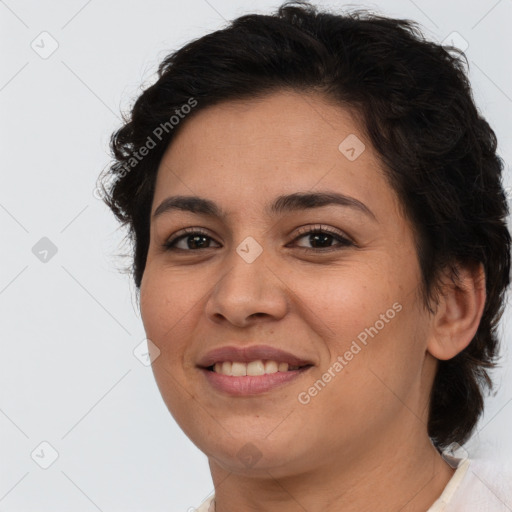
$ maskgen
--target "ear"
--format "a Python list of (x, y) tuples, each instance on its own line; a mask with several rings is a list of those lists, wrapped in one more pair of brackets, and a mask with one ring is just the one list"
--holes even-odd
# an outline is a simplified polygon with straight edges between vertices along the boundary
[(430, 335), (427, 345), (427, 350), (431, 355), (440, 360), (447, 360), (454, 357), (469, 345), (477, 331), (485, 305), (486, 297), (485, 274), (483, 263), (477, 265), (469, 266), (457, 265), (459, 279), (455, 280), (456, 284), (449, 278), (444, 283), (438, 306), (436, 311), (432, 318)]

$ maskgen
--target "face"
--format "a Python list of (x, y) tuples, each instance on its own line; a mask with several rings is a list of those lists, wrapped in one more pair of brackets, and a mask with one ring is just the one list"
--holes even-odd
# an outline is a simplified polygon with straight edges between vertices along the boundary
[[(354, 115), (316, 95), (282, 91), (257, 100), (228, 102), (200, 111), (184, 125), (160, 162), (153, 201), (148, 254), (140, 290), (141, 314), (147, 336), (160, 352), (151, 365), (166, 406), (187, 436), (216, 464), (236, 472), (273, 470), (275, 476), (324, 465), (348, 464), (363, 448), (390, 449), (406, 437), (426, 435), (425, 405), (435, 369), (426, 352), (430, 323), (419, 297), (420, 274), (411, 225), (401, 216), (398, 200), (385, 179), (377, 157)], [(310, 365), (292, 372), (278, 371), (281, 381), (274, 376), (225, 376), (197, 366), (210, 351), (227, 346), (241, 349), (258, 345), (284, 350)], [(167, 198), (191, 195), (214, 203), (218, 212), (193, 206), (192, 201), (162, 205)], [(244, 378), (263, 385), (242, 392)], [(338, 201), (329, 201), (316, 194), (337, 195)], [(229, 355), (217, 359), (237, 361)], [(221, 381), (231, 388), (218, 387)]]

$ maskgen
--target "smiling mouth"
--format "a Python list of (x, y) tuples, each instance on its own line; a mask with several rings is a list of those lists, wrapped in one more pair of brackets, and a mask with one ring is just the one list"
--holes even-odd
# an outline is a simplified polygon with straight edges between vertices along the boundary
[(270, 360), (257, 360), (247, 363), (243, 362), (229, 361), (218, 362), (204, 369), (226, 376), (239, 377), (251, 376), (255, 377), (277, 373), (285, 373), (304, 370), (314, 365), (309, 364), (300, 366), (294, 366), (284, 362), (278, 362)]

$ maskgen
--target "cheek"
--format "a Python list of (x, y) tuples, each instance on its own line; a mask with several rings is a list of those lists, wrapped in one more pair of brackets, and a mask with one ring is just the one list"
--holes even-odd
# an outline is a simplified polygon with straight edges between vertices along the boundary
[(178, 271), (166, 268), (162, 265), (153, 264), (147, 267), (142, 280), (140, 290), (141, 314), (145, 327), (157, 333), (168, 331), (173, 326), (179, 327), (180, 320), (186, 319), (187, 313), (199, 302), (204, 292), (197, 280), (192, 279), (190, 274), (194, 270)]
[(423, 318), (418, 312), (415, 302), (416, 298), (410, 290), (413, 284), (408, 278), (408, 273), (404, 272), (400, 275), (389, 266), (380, 265), (376, 267), (338, 269), (328, 273), (320, 271), (315, 275), (310, 273), (301, 275), (296, 281), (294, 292), (298, 295), (297, 303), (307, 306), (300, 312), (305, 322), (315, 326), (316, 334), (323, 340), (328, 353), (322, 362), (321, 372), (335, 374), (336, 378), (325, 377), (334, 383), (328, 386), (343, 391), (346, 401), (351, 402), (351, 396), (355, 400), (350, 407), (371, 402), (377, 395), (381, 399), (393, 394), (385, 386), (399, 394), (406, 393), (408, 388), (421, 371), (421, 365), (424, 358), (425, 341), (422, 337)]
[(148, 268), (145, 272), (141, 283), (140, 294), (140, 310), (146, 336), (158, 347), (168, 363), (172, 364), (181, 359), (182, 353), (180, 346), (186, 339), (186, 332), (191, 332), (190, 323), (195, 310), (194, 306), (201, 300), (201, 290), (194, 286), (187, 286), (187, 281), (162, 269)]
[(391, 309), (390, 316), (394, 314), (393, 304), (400, 300), (399, 291), (395, 282), (381, 278), (387, 273), (382, 269), (373, 269), (368, 267), (348, 265), (344, 267), (334, 268), (327, 271), (325, 267), (313, 272), (305, 272), (295, 276), (293, 290), (296, 295), (298, 306), (305, 305), (304, 310), (309, 312), (309, 318), (318, 325), (319, 333), (323, 339), (328, 340), (331, 348), (344, 352), (347, 341), (353, 339), (380, 320), (380, 315)]
[(177, 279), (164, 269), (146, 268), (140, 287), (140, 310), (146, 336), (159, 348), (159, 355), (153, 361), (151, 366), (155, 380), (161, 395), (170, 413), (179, 424), (186, 424), (187, 412), (193, 393), (185, 376), (184, 371), (183, 361), (187, 343), (187, 334), (193, 332), (193, 324), (196, 320), (191, 317), (194, 312), (194, 306), (200, 298), (200, 293), (197, 298), (193, 292), (194, 288), (187, 288), (184, 281)]

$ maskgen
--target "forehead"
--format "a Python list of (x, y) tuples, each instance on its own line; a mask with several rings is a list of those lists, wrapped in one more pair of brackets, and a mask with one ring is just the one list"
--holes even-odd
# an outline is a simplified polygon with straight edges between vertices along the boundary
[(162, 158), (158, 172), (152, 212), (170, 194), (202, 196), (226, 205), (226, 209), (252, 205), (260, 207), (274, 197), (299, 191), (330, 190), (354, 197), (364, 203), (393, 203), (397, 199), (384, 178), (377, 156), (366, 137), (354, 113), (327, 101), (320, 95), (292, 92), (277, 92), (261, 98), (242, 101), (228, 101), (196, 112), (192, 118), (184, 123)]

